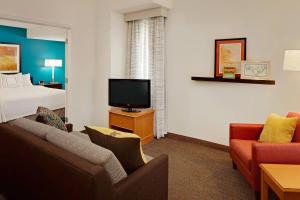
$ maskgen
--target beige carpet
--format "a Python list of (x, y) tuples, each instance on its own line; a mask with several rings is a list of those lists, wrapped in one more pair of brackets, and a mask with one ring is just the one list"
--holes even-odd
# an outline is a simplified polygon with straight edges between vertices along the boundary
[(233, 170), (230, 158), (228, 153), (195, 144), (188, 143), (166, 138), (166, 139), (155, 140), (155, 141), (145, 146), (144, 149), (145, 153), (154, 157), (164, 153), (169, 155), (169, 200), (254, 200), (254, 193), (248, 184), (237, 170)]

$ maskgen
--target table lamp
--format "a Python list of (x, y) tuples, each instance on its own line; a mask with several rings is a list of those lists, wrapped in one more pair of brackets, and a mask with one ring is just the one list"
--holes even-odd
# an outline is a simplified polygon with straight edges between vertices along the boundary
[(55, 75), (55, 67), (62, 67), (62, 60), (54, 59), (45, 59), (45, 67), (52, 67), (52, 81), (49, 83), (56, 83), (55, 80), (54, 73)]
[(300, 50), (286, 50), (285, 53), (284, 64), (283, 69), (287, 71), (300, 71)]

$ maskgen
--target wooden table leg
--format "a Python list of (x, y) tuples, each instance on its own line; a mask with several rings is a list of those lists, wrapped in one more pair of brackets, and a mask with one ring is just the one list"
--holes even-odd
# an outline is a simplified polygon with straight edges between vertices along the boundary
[(264, 181), (264, 176), (265, 176), (263, 172), (263, 171), (262, 169), (261, 178), (261, 200), (269, 200), (269, 188), (268, 184)]

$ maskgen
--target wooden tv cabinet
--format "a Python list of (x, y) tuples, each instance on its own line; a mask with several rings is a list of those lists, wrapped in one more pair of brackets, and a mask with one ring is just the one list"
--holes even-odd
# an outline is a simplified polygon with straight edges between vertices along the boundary
[(133, 113), (127, 112), (125, 112), (120, 109), (112, 108), (114, 109), (109, 110), (109, 127), (113, 129), (130, 132), (136, 134), (140, 136), (142, 144), (146, 144), (152, 141), (154, 137), (154, 111), (153, 109), (149, 109), (143, 110), (140, 112)]

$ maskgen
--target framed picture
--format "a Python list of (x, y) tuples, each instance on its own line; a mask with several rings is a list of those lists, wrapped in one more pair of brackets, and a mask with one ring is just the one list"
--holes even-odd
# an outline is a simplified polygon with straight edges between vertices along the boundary
[(242, 61), (241, 66), (241, 79), (260, 80), (271, 80), (271, 62), (269, 61)]
[(215, 40), (215, 77), (222, 77), (224, 67), (232, 67), (236, 68), (236, 77), (239, 78), (240, 76), (241, 61), (246, 59), (246, 47), (247, 39), (245, 38), (236, 38), (232, 39), (221, 39)]
[(19, 44), (5, 43), (0, 43), (0, 73), (19, 73), (20, 71), (20, 46)]

